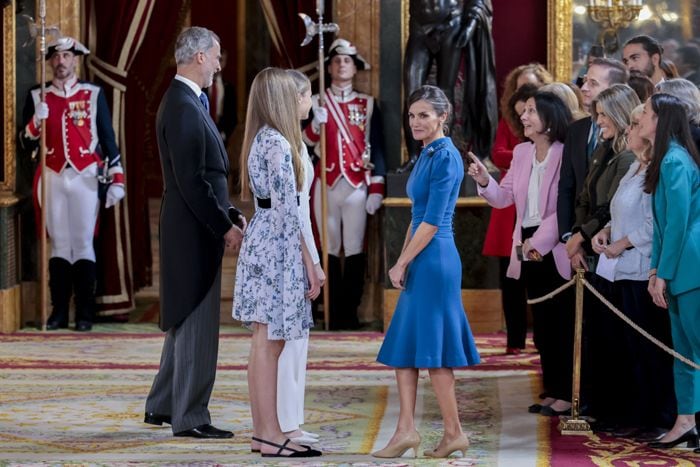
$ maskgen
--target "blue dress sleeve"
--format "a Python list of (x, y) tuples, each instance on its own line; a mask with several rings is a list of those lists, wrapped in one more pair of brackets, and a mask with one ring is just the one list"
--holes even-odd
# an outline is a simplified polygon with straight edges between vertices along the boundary
[(423, 221), (434, 226), (439, 226), (444, 217), (450, 201), (450, 196), (458, 179), (461, 172), (457, 158), (452, 155), (449, 151), (441, 151), (434, 154), (430, 167), (429, 186), (429, 194)]

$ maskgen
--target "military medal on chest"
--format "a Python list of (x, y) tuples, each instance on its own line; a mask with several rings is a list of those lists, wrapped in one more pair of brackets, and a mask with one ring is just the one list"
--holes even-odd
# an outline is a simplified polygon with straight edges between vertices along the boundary
[(358, 126), (364, 132), (367, 117), (364, 111), (364, 107), (360, 105), (354, 104), (348, 104), (348, 120), (351, 125)]
[(87, 101), (74, 101), (69, 103), (69, 117), (73, 122), (76, 126), (85, 126), (85, 121), (88, 117), (87, 106)]

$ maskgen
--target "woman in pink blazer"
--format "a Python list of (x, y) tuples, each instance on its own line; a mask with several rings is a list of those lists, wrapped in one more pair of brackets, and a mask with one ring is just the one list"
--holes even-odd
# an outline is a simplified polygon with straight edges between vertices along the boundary
[[(521, 118), (525, 137), (530, 140), (514, 147), (511, 168), (499, 184), (489, 175), (485, 166), (473, 154), (468, 173), (477, 182), (479, 194), (494, 208), (502, 208), (515, 204), (516, 218), (511, 255), (507, 276), (516, 279), (523, 278), (529, 299), (539, 297), (555, 289), (571, 277), (571, 269), (564, 245), (559, 242), (556, 210), (559, 176), (564, 138), (572, 117), (569, 108), (553, 93), (539, 91), (527, 101)], [(532, 306), (534, 341), (540, 353), (545, 398), (542, 403), (529, 406), (529, 412), (547, 415), (560, 415), (570, 412), (573, 335), (573, 311), (570, 306), (571, 299), (566, 292), (548, 301)]]

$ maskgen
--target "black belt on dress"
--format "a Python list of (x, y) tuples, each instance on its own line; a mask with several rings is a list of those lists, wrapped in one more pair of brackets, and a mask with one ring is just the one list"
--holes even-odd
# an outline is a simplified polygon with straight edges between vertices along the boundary
[[(256, 196), (257, 206), (260, 208), (265, 209), (269, 209), (272, 207), (270, 198), (257, 198)], [(299, 198), (298, 194), (296, 198), (297, 202), (297, 205), (299, 205), (300, 201), (299, 202)]]

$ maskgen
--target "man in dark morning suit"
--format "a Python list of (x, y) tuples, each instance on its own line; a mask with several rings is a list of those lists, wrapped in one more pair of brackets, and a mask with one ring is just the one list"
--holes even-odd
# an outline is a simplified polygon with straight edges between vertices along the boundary
[(183, 30), (177, 40), (175, 50), (177, 74), (162, 99), (157, 115), (157, 133), (164, 183), (160, 220), (160, 327), (166, 334), (159, 369), (146, 402), (144, 422), (157, 425), (171, 424), (174, 435), (201, 438), (231, 438), (233, 433), (213, 427), (207, 406), (214, 385), (218, 350), (220, 303), (221, 263), (225, 247), (235, 250), (239, 248), (246, 219), (229, 202), (227, 180), (229, 168), (227, 155), (220, 135), (208, 112), (208, 102), (201, 88), (210, 86), (214, 75), (220, 68), (220, 39), (211, 31), (196, 26)]
[[(574, 267), (578, 265), (585, 266), (585, 255), (580, 244), (584, 241), (580, 233), (572, 236), (571, 232), (575, 219), (575, 211), (576, 199), (581, 190), (588, 170), (589, 160), (597, 142), (598, 126), (592, 122), (591, 116), (573, 122), (570, 126), (565, 140), (558, 189), (557, 215), (560, 239), (567, 244), (567, 251)], [(590, 107), (592, 103), (602, 91), (617, 83), (626, 83), (629, 75), (623, 64), (619, 61), (603, 58), (596, 58), (591, 62), (582, 87), (583, 103), (587, 111), (591, 111)]]

